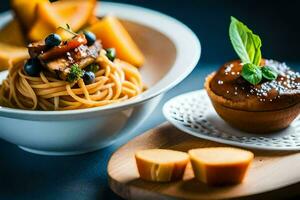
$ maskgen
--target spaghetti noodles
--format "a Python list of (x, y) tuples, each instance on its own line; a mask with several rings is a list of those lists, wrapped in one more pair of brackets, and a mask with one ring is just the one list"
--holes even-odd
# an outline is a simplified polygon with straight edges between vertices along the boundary
[(107, 58), (105, 50), (101, 50), (100, 54), (96, 61), (100, 68), (95, 74), (95, 82), (87, 86), (82, 79), (80, 79), (73, 83), (57, 79), (55, 75), (43, 70), (38, 77), (27, 76), (23, 69), (23, 63), (15, 65), (9, 70), (9, 74), (0, 87), (0, 104), (7, 107), (31, 110), (69, 110), (86, 108), (102, 106), (126, 100), (139, 94), (145, 89), (139, 71), (135, 67), (128, 63), (117, 59), (113, 62)]

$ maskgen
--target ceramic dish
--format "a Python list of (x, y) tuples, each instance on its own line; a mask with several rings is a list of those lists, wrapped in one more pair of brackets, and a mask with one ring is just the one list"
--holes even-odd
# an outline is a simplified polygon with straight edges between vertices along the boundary
[[(30, 111), (0, 107), (0, 137), (5, 140), (20, 146), (23, 149), (35, 153), (51, 155), (67, 155), (83, 153), (99, 149), (109, 145), (123, 136), (133, 132), (136, 127), (143, 122), (159, 102), (163, 94), (180, 82), (191, 72), (196, 65), (199, 59), (201, 50), (199, 41), (193, 32), (183, 24), (172, 18), (158, 12), (139, 7), (115, 3), (103, 2), (97, 5), (97, 12), (98, 16), (111, 13), (120, 18), (143, 52), (146, 58), (146, 63), (141, 69), (141, 73), (149, 89), (137, 97), (127, 101), (102, 107), (78, 110), (66, 111)], [(12, 19), (12, 12), (6, 12), (0, 15), (0, 28)], [(1, 72), (0, 77), (2, 81), (6, 76), (8, 72)]]
[(230, 126), (223, 120), (219, 117), (209, 99), (205, 90), (201, 90), (180, 95), (166, 102), (163, 108), (163, 112), (168, 121), (169, 121), (179, 129), (193, 136), (217, 142), (247, 148), (269, 150), (282, 150), (291, 151), (300, 150), (300, 121), (298, 117), (288, 128), (274, 133), (263, 134), (248, 133), (240, 131)]

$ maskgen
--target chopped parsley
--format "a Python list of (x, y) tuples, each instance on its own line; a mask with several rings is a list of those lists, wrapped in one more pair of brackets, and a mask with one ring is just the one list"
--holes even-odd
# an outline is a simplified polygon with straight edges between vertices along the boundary
[(78, 80), (83, 76), (84, 72), (79, 66), (78, 64), (73, 64), (71, 67), (70, 71), (67, 77), (67, 81), (70, 82), (74, 82)]

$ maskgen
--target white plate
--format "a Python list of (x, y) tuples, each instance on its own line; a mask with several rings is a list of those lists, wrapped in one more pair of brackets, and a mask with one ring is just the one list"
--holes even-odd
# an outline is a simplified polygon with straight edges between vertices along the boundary
[(298, 117), (288, 128), (278, 132), (270, 134), (259, 134), (243, 132), (233, 128), (220, 118), (215, 111), (205, 90), (201, 90), (180, 95), (166, 102), (163, 108), (163, 112), (167, 120), (179, 129), (193, 136), (213, 141), (236, 146), (247, 148), (270, 150), (300, 150), (300, 121)]

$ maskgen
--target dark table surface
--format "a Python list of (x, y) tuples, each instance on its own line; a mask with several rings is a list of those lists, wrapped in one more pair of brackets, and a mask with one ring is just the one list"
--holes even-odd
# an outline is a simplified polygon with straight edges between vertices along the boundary
[[(70, 199), (74, 200), (107, 199), (120, 199), (108, 188), (106, 168), (109, 158), (114, 151), (133, 137), (161, 123), (165, 120), (161, 113), (161, 109), (164, 102), (172, 97), (184, 92), (195, 90), (203, 88), (204, 77), (210, 72), (218, 68), (218, 66), (226, 61), (236, 57), (228, 40), (228, 29), (229, 17), (233, 15), (250, 25), (253, 30), (261, 36), (263, 43), (263, 55), (267, 58), (274, 58), (291, 64), (295, 69), (300, 62), (300, 55), (299, 46), (300, 42), (299, 13), (300, 1), (266, 1), (262, 2), (257, 0), (248, 1), (228, 0), (208, 0), (204, 1), (186, 0), (181, 2), (172, 0), (124, 0), (119, 2), (128, 3), (143, 6), (163, 12), (176, 18), (188, 25), (198, 36), (202, 45), (202, 53), (200, 61), (192, 74), (176, 87), (166, 94), (162, 101), (148, 120), (136, 131), (130, 137), (124, 138), (111, 146), (96, 152), (77, 156), (61, 157), (51, 157), (35, 155), (22, 151), (16, 146), (0, 140), (0, 199)], [(10, 8), (7, 0), (0, 2), (0, 13)]]

